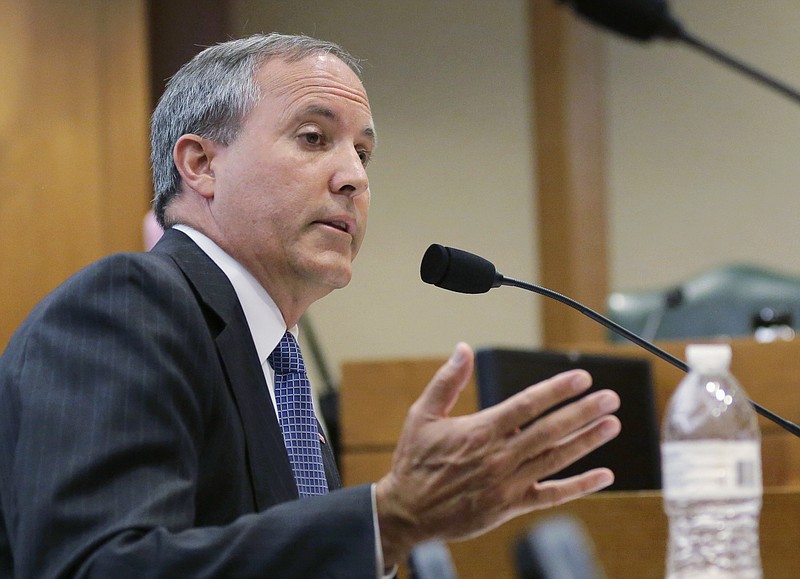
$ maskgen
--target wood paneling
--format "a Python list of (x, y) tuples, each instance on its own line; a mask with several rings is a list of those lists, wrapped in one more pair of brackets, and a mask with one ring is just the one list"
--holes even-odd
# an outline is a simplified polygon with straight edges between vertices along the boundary
[(167, 81), (187, 62), (204, 48), (229, 39), (230, 5), (229, 0), (147, 0), (147, 15), (150, 50), (150, 80), (151, 92), (150, 99), (153, 109), (164, 90)]
[[(542, 518), (562, 514), (578, 517), (586, 526), (609, 577), (617, 579), (663, 578), (667, 528), (660, 493), (631, 493), (612, 492), (598, 494), (563, 506), (516, 519), (478, 539), (450, 545), (460, 578), (514, 578), (512, 550), (517, 537)], [(342, 464), (345, 483), (351, 485), (378, 480), (390, 468), (393, 448), (400, 433), (408, 409), (444, 359), (411, 360), (405, 359), (344, 364), (341, 391), (343, 448)], [(762, 435), (763, 478), (766, 489), (761, 520), (761, 543), (765, 577), (775, 578), (794, 577), (800, 565), (800, 551), (796, 550), (800, 529), (787, 514), (800, 512), (800, 440), (763, 418), (759, 418)], [(800, 388), (800, 340), (762, 344), (746, 340), (733, 342), (733, 372), (753, 400), (795, 422), (800, 418), (800, 397), (795, 395)], [(659, 420), (672, 392), (683, 376), (682, 372), (634, 346), (589, 344), (581, 347), (580, 351), (649, 358), (652, 362)], [(478, 406), (474, 384), (470, 384), (462, 394), (454, 413), (461, 414), (475, 411)], [(682, 358), (686, 343), (659, 344), (675, 356)]]
[(0, 143), (0, 296), (0, 347), (4, 347), (11, 334), (36, 302), (72, 273), (97, 258), (112, 252), (141, 249), (141, 223), (150, 195), (147, 136), (148, 111), (147, 55), (144, 5), (142, 0), (89, 0), (78, 3), (37, 0), (1, 0), (0, 36), (5, 47), (0, 53)]
[[(565, 5), (539, 0), (530, 0), (530, 10), (532, 77), (532, 114), (534, 126), (535, 160), (537, 184), (536, 201), (539, 237), (540, 275), (538, 283), (575, 299), (598, 311), (603, 310), (608, 290), (604, 107), (604, 47), (600, 34), (577, 20)], [(543, 344), (547, 346), (592, 341), (603, 342), (604, 328), (552, 299), (542, 303)]]
[[(347, 363), (343, 366), (341, 396), (341, 422), (344, 464), (353, 463), (353, 479), (346, 471), (345, 480), (348, 485), (372, 480), (384, 471), (368, 465), (371, 454), (382, 467), (388, 464), (385, 454), (390, 454), (399, 436), (407, 411), (444, 359), (405, 359)], [(732, 341), (733, 356), (732, 371), (752, 400), (794, 422), (800, 421), (800, 397), (794, 394), (800, 390), (800, 340), (763, 344), (748, 340)], [(770, 421), (760, 417), (765, 486), (800, 486), (800, 440)], [(652, 363), (653, 377), (659, 423), (672, 392), (684, 375), (681, 371), (633, 345), (587, 344), (580, 347), (579, 351), (649, 359)], [(462, 393), (453, 414), (466, 414), (478, 410), (476, 385), (471, 381)], [(682, 359), (686, 344), (682, 341), (658, 344), (665, 350)]]
[[(446, 360), (432, 359), (428, 360), (401, 360), (345, 363), (342, 368), (342, 384), (348, 384), (348, 389), (340, 394), (340, 412), (343, 418), (341, 432), (342, 446), (353, 451), (368, 448), (393, 447), (399, 437), (408, 409), (421, 393), (433, 375)], [(474, 382), (470, 381), (462, 393), (451, 414), (456, 415), (472, 412), (478, 406)], [(374, 412), (374, 417), (367, 420), (358, 419), (366, 412)]]

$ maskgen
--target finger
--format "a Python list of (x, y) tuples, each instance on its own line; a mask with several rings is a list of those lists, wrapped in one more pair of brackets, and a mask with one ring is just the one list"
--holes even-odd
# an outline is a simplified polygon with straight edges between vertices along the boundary
[(421, 395), (412, 407), (413, 412), (418, 412), (425, 416), (443, 417), (448, 415), (457, 401), (458, 397), (468, 381), (472, 373), (474, 362), (474, 355), (472, 350), (467, 344), (460, 342), (456, 346), (448, 361), (439, 368)]
[(527, 458), (534, 456), (540, 452), (573, 434), (601, 417), (617, 411), (620, 405), (620, 398), (616, 392), (609, 390), (603, 390), (586, 396), (538, 419), (512, 439), (514, 445), (520, 448)]
[(521, 465), (515, 474), (521, 481), (540, 480), (560, 471), (617, 436), (621, 430), (621, 424), (618, 418), (614, 416), (605, 416), (540, 454), (534, 457)]
[(614, 482), (614, 476), (612, 471), (606, 468), (597, 468), (581, 474), (563, 479), (529, 484), (520, 502), (527, 511), (550, 508), (598, 491), (608, 487)]
[(583, 370), (573, 370), (556, 375), (549, 379), (531, 386), (500, 403), (484, 411), (485, 417), (511, 432), (523, 427), (557, 404), (584, 392), (592, 385), (591, 376)]

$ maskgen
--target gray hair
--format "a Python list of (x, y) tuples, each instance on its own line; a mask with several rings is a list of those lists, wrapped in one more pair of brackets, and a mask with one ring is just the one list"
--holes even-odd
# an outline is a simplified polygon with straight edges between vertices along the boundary
[(202, 51), (176, 73), (170, 80), (152, 116), (151, 125), (151, 159), (154, 191), (153, 206), (157, 220), (164, 227), (169, 227), (165, 215), (167, 206), (179, 193), (181, 179), (173, 160), (173, 149), (178, 139), (185, 134), (195, 134), (227, 146), (234, 140), (246, 115), (255, 107), (261, 95), (255, 75), (260, 66), (269, 59), (277, 57), (291, 63), (319, 53), (330, 53), (344, 62), (360, 77), (361, 71), (359, 61), (336, 44), (304, 36), (293, 36), (274, 33), (265, 35), (261, 34), (217, 44)]

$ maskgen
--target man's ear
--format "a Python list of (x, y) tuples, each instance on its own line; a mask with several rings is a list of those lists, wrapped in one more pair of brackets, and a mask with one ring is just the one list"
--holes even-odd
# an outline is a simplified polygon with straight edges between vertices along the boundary
[(212, 162), (219, 146), (217, 143), (194, 134), (184, 134), (177, 141), (173, 150), (173, 157), (175, 165), (182, 178), (183, 183), (189, 188), (209, 200), (213, 198), (215, 189), (215, 176), (212, 166)]

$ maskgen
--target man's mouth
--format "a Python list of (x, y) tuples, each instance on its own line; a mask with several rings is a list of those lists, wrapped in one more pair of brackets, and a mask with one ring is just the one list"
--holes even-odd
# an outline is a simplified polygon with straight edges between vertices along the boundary
[(330, 222), (327, 222), (327, 226), (328, 225), (335, 228), (340, 230), (346, 232), (348, 231), (347, 224), (341, 221), (334, 221)]
[(316, 221), (316, 223), (326, 226), (351, 235), (355, 232), (355, 224), (353, 220), (333, 218), (332, 219), (328, 219)]

